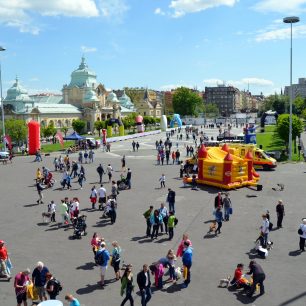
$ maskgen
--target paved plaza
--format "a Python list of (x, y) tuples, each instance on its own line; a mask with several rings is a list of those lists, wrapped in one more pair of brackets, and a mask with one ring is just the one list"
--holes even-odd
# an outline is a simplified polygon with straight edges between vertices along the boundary
[[(0, 165), (0, 189), (1, 199), (0, 222), (0, 238), (6, 241), (14, 268), (13, 275), (29, 266), (32, 271), (37, 261), (42, 261), (62, 284), (64, 288), (59, 297), (63, 302), (65, 294), (70, 292), (78, 298), (82, 306), (119, 305), (123, 299), (120, 295), (120, 282), (114, 282), (114, 272), (112, 267), (108, 268), (106, 276), (107, 284), (103, 290), (98, 286), (99, 272), (93, 261), (93, 255), (90, 244), (91, 236), (95, 232), (104, 237), (110, 250), (112, 241), (117, 240), (122, 249), (122, 258), (124, 262), (133, 264), (135, 305), (141, 305), (136, 280), (136, 276), (144, 263), (151, 263), (165, 256), (169, 249), (177, 249), (183, 233), (188, 232), (193, 245), (193, 264), (191, 270), (191, 282), (188, 288), (182, 290), (179, 285), (166, 286), (163, 290), (154, 292), (149, 305), (235, 306), (244, 304), (260, 306), (306, 306), (305, 280), (306, 276), (306, 253), (299, 254), (297, 230), (302, 217), (306, 217), (305, 194), (306, 165), (302, 162), (297, 164), (280, 164), (275, 171), (260, 172), (263, 191), (256, 191), (249, 188), (244, 188), (230, 192), (234, 212), (229, 222), (223, 222), (222, 233), (217, 237), (206, 236), (212, 215), (215, 195), (220, 190), (205, 186), (196, 191), (183, 187), (179, 174), (179, 165), (156, 166), (155, 140), (165, 139), (165, 132), (159, 135), (139, 138), (140, 148), (139, 152), (132, 152), (131, 140), (112, 144), (111, 153), (96, 151), (94, 164), (85, 164), (87, 181), (81, 191), (73, 179), (72, 190), (59, 190), (62, 173), (54, 173), (57, 182), (53, 188), (44, 191), (44, 204), (36, 205), (37, 195), (34, 180), (37, 167), (45, 166), (53, 170), (53, 158), (59, 154), (43, 157), (43, 163), (33, 163), (34, 157), (23, 157), (15, 158), (12, 164)], [(275, 244), (267, 259), (256, 259), (262, 266), (266, 274), (265, 286), (266, 294), (257, 298), (250, 298), (224, 288), (218, 288), (219, 280), (233, 274), (237, 264), (243, 262), (247, 271), (248, 262), (255, 257), (248, 252), (253, 248), (262, 220), (260, 215), (268, 209), (271, 214), (271, 221), (276, 225), (275, 207), (278, 199), (282, 199), (285, 206), (285, 215), (282, 229), (271, 231), (270, 238)], [(120, 192), (118, 200), (117, 221), (112, 226), (108, 220), (101, 219), (101, 211), (91, 211), (90, 190), (94, 184), (99, 187), (96, 169), (101, 162), (105, 169), (109, 162), (114, 168), (114, 179), (118, 179), (121, 172), (121, 157), (125, 153), (127, 166), (132, 169), (132, 189)], [(47, 212), (47, 203), (53, 199), (57, 204), (66, 196), (70, 198), (77, 196), (80, 200), (80, 209), (87, 215), (88, 235), (79, 240), (68, 239), (73, 233), (73, 229), (59, 229), (53, 224), (42, 224), (42, 212)], [(143, 215), (150, 205), (159, 208), (161, 202), (166, 202), (167, 186), (176, 191), (176, 215), (179, 221), (174, 234), (174, 239), (169, 242), (165, 234), (153, 241), (145, 237), (146, 224)], [(16, 305), (12, 279), (11, 282), (0, 281), (0, 305), (7, 306)], [(163, 172), (166, 176), (166, 189), (160, 189), (159, 178)], [(273, 191), (277, 183), (283, 183), (285, 187), (284, 191)], [(181, 157), (185, 158), (184, 141), (179, 143)], [(176, 135), (172, 138), (173, 148), (176, 148)], [(110, 193), (110, 184), (105, 182), (106, 189)], [(77, 155), (72, 153), (71, 160), (77, 160)], [(217, 129), (208, 133), (216, 135)], [(177, 266), (181, 265), (180, 257), (177, 262)]]

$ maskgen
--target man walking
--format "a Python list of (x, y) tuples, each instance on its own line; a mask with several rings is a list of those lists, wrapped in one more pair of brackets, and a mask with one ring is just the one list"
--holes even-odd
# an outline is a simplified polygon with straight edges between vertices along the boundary
[(105, 205), (106, 203), (106, 190), (103, 186), (103, 184), (100, 185), (102, 186), (98, 189), (98, 193), (99, 201), (98, 199), (99, 205), (99, 207)]
[(185, 279), (183, 285), (182, 283), (182, 288), (187, 288), (191, 280), (191, 274), (190, 270), (192, 265), (192, 261), (193, 251), (191, 247), (190, 248), (190, 243), (188, 240), (184, 242), (184, 244), (185, 250), (183, 254), (182, 259), (184, 271), (185, 271), (186, 268), (186, 272), (184, 274), (186, 273)]
[(277, 221), (277, 228), (282, 228), (282, 224), (283, 218), (285, 214), (284, 207), (282, 200), (279, 200), (277, 205), (276, 205)]
[(151, 286), (150, 276), (149, 269), (147, 264), (144, 264), (143, 267), (142, 271), (140, 271), (137, 275), (137, 283), (140, 291), (141, 297), (141, 304), (142, 306), (146, 306), (149, 301), (151, 298), (151, 290), (150, 286)]
[(227, 193), (226, 192), (225, 197), (223, 200), (224, 213), (224, 217), (225, 221), (229, 221), (231, 205), (231, 201), (229, 197), (229, 194)]
[(252, 297), (256, 289), (256, 285), (259, 284), (260, 288), (260, 295), (263, 295), (265, 292), (263, 283), (265, 279), (265, 274), (261, 266), (254, 260), (252, 260), (249, 265), (250, 271), (246, 273), (253, 276), (253, 283), (249, 292), (247, 295), (248, 297)]
[(37, 200), (37, 204), (43, 204), (43, 195), (42, 190), (43, 192), (44, 188), (38, 179), (37, 181), (36, 179), (36, 188), (38, 193), (39, 199)]
[(170, 188), (168, 188), (167, 202), (169, 203), (169, 211), (172, 211), (175, 215), (175, 198), (176, 194), (175, 191), (174, 191)]
[(263, 238), (263, 247), (265, 248), (267, 245), (268, 241), (269, 227), (270, 223), (268, 219), (266, 214), (263, 214), (262, 217), (263, 221), (262, 223), (261, 230)]
[(102, 242), (96, 254), (95, 259), (96, 262), (99, 266), (101, 274), (101, 280), (100, 284), (102, 288), (104, 288), (104, 284), (105, 276), (108, 264), (110, 257), (109, 251), (106, 248), (106, 246), (104, 242)]
[(174, 235), (174, 227), (175, 227), (177, 223), (177, 219), (172, 211), (169, 213), (168, 222), (168, 226), (169, 236), (169, 240), (173, 240), (172, 239)]
[(150, 205), (149, 210), (146, 211), (143, 215), (146, 220), (146, 236), (149, 237), (151, 236), (151, 226), (152, 228), (151, 220), (151, 216), (153, 213), (153, 206), (151, 206)]
[(132, 173), (129, 167), (128, 170), (126, 178), (126, 183), (128, 187), (128, 189), (131, 189), (131, 177)]
[(103, 173), (104, 175), (105, 173), (104, 169), (103, 167), (101, 163), (100, 163), (96, 170), (97, 170), (97, 171), (99, 175), (99, 183), (102, 184)]
[(45, 290), (46, 280), (46, 275), (49, 271), (47, 267), (46, 268), (42, 262), (38, 262), (36, 267), (33, 271), (32, 276), (32, 280), (33, 284), (35, 287), (39, 296), (41, 302), (45, 300), (47, 300), (46, 289)]

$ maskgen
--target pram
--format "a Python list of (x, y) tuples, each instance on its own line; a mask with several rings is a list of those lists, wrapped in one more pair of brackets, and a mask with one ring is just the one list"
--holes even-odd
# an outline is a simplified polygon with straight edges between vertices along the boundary
[(128, 185), (125, 177), (121, 176), (121, 180), (119, 180), (117, 181), (117, 185), (119, 190), (124, 190), (128, 188)]
[(87, 235), (86, 230), (87, 227), (86, 222), (86, 215), (82, 215), (77, 218), (74, 218), (73, 221), (74, 232), (73, 237), (75, 239), (81, 239), (82, 236), (86, 236)]

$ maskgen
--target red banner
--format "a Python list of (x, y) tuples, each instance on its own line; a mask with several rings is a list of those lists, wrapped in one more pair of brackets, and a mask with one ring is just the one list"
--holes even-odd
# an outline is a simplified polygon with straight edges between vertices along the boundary
[(62, 133), (58, 132), (57, 133), (55, 136), (55, 139), (56, 137), (59, 141), (63, 149), (64, 147), (64, 141)]
[(12, 148), (12, 144), (11, 137), (9, 135), (5, 135), (4, 138), (5, 143), (6, 143), (9, 150), (13, 149)]

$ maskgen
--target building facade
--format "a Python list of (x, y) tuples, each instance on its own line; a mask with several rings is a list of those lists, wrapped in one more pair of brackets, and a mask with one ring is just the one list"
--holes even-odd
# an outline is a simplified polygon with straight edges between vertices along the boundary
[[(306, 98), (306, 78), (299, 78), (298, 83), (299, 84), (292, 84), (293, 94), (293, 100), (299, 96), (303, 98)], [(289, 96), (290, 98), (291, 92), (291, 86), (285, 86), (284, 95)]]
[(241, 97), (239, 89), (236, 88), (232, 86), (219, 85), (216, 87), (205, 87), (205, 93), (204, 95), (205, 99), (205, 103), (211, 103), (216, 104), (219, 109), (220, 113), (225, 116), (228, 116), (233, 113), (239, 112), (241, 108)]

